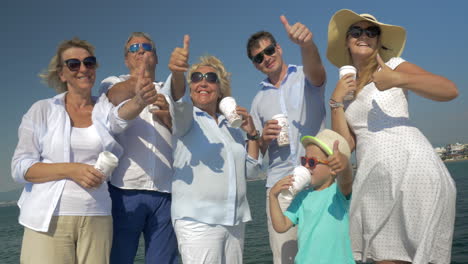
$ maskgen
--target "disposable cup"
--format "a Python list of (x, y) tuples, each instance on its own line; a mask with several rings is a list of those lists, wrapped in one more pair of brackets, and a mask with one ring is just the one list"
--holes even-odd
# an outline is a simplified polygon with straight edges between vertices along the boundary
[(289, 126), (287, 116), (283, 114), (278, 114), (274, 116), (273, 115), (272, 119), (277, 120), (279, 125), (281, 126), (281, 130), (279, 135), (277, 139), (278, 145), (280, 147), (289, 145)]
[(302, 166), (299, 166), (294, 169), (293, 174), (293, 178), (294, 180), (292, 186), (290, 186), (287, 190), (283, 190), (281, 193), (283, 197), (287, 199), (291, 199), (310, 184), (311, 180), (311, 175), (308, 169)]
[(96, 163), (94, 167), (98, 170), (100, 170), (106, 177), (107, 178), (111, 177), (113, 170), (117, 167), (118, 163), (118, 158), (112, 153), (108, 151), (104, 151), (99, 154), (99, 155)]
[(160, 110), (160, 107), (156, 105), (152, 104), (149, 104), (148, 107), (148, 111), (151, 112), (158, 110)]
[(219, 102), (219, 107), (221, 111), (228, 121), (230, 123), (231, 127), (238, 128), (241, 126), (242, 122), (242, 117), (238, 114), (237, 113), (236, 109), (237, 105), (235, 99), (232, 97), (225, 97)]
[[(346, 66), (342, 66), (339, 70), (339, 79), (340, 79), (344, 78), (342, 77), (350, 73), (354, 74), (353, 79), (356, 80), (357, 70), (354, 66), (348, 65), (344, 65)], [(354, 91), (351, 91), (345, 95), (344, 100), (348, 101), (349, 100), (353, 100), (354, 98)]]

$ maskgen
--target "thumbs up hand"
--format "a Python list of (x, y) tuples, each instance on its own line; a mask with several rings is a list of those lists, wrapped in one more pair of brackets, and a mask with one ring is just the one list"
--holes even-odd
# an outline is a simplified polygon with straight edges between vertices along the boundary
[(189, 59), (189, 49), (190, 39), (189, 35), (185, 35), (184, 38), (183, 43), (183, 47), (181, 48), (179, 47), (175, 48), (171, 55), (171, 57), (169, 63), (169, 68), (173, 74), (182, 73), (187, 72), (189, 67), (188, 61)]
[(280, 16), (281, 21), (284, 26), (287, 33), (292, 42), (293, 42), (301, 47), (303, 47), (311, 44), (312, 42), (313, 35), (311, 31), (304, 25), (303, 24), (298, 22), (291, 26), (288, 21), (284, 15)]
[(339, 151), (339, 142), (337, 139), (334, 143), (333, 149), (333, 153), (332, 155), (328, 157), (329, 164), (328, 164), (331, 170), (331, 175), (336, 175), (343, 171), (348, 167), (349, 163), (349, 161), (347, 157)]
[(149, 53), (145, 53), (140, 67), (138, 67), (136, 75), (136, 80), (135, 91), (137, 103), (142, 106), (145, 106), (152, 103), (156, 100), (157, 93), (154, 84), (150, 78), (146, 76), (146, 71), (149, 58), (150, 54)]
[(393, 70), (388, 66), (385, 63), (382, 59), (379, 54), (377, 54), (376, 59), (379, 66), (378, 70), (372, 74), (372, 80), (379, 91), (384, 91), (394, 87), (398, 87), (399, 83), (400, 83), (401, 77), (400, 73)]

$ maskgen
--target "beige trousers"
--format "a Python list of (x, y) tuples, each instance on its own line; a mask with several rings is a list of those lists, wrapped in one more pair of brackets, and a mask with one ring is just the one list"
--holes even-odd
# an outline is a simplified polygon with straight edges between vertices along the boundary
[(109, 257), (112, 241), (112, 216), (53, 216), (49, 228), (49, 232), (38, 232), (25, 227), (21, 252), (20, 263), (28, 264), (32, 263), (63, 264), (107, 263), (109, 263)]
[[(268, 221), (268, 228), (270, 245), (273, 255), (273, 260), (274, 264), (285, 264), (294, 263), (294, 259), (296, 255), (298, 250), (297, 237), (297, 226), (291, 227), (287, 232), (283, 233), (277, 233), (274, 229), (272, 225), (271, 217), (269, 207), (269, 196), (270, 188), (267, 188), (266, 197), (266, 209)], [(282, 195), (278, 195), (278, 199), (282, 212), (286, 211), (292, 201), (290, 200), (284, 199)]]

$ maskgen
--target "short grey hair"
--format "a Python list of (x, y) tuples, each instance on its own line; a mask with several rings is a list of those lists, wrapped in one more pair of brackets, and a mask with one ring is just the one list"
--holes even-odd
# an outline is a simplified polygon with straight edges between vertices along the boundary
[(149, 34), (144, 32), (132, 32), (128, 38), (124, 46), (124, 56), (126, 57), (128, 53), (128, 49), (127, 46), (131, 40), (132, 38), (137, 37), (143, 37), (150, 41), (151, 44), (153, 48), (153, 53), (157, 54), (156, 53), (156, 47), (154, 42)]

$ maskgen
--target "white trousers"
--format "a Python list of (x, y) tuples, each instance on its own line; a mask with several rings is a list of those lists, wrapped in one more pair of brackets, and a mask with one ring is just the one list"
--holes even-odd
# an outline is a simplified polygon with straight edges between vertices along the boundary
[(243, 263), (243, 251), (245, 224), (243, 223), (234, 226), (212, 225), (190, 220), (182, 220), (178, 219), (175, 223), (174, 228), (177, 237), (179, 250), (184, 264), (239, 264)]
[[(287, 232), (283, 233), (279, 233), (275, 231), (272, 225), (271, 217), (269, 207), (269, 193), (271, 188), (267, 188), (266, 199), (266, 207), (268, 222), (268, 228), (270, 244), (273, 256), (273, 264), (293, 264), (296, 255), (298, 250), (297, 237), (297, 226), (291, 227)], [(282, 212), (286, 211), (292, 201), (291, 200), (284, 199), (282, 195), (278, 195), (278, 199)]]

